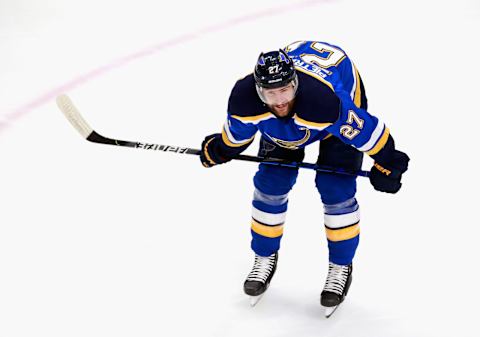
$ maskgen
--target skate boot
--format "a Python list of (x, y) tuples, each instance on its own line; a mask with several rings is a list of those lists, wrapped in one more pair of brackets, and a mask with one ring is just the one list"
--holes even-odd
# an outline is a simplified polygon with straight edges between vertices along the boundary
[(329, 318), (337, 308), (343, 301), (348, 292), (352, 279), (352, 264), (348, 265), (339, 265), (329, 262), (329, 269), (325, 285), (321, 295), (321, 305), (325, 307), (325, 316)]
[(277, 252), (267, 257), (260, 256), (255, 253), (255, 258), (254, 265), (246, 280), (244, 284), (244, 292), (252, 297), (250, 303), (253, 306), (259, 301), (261, 297), (267, 289), (272, 278), (275, 272), (278, 258), (278, 254)]

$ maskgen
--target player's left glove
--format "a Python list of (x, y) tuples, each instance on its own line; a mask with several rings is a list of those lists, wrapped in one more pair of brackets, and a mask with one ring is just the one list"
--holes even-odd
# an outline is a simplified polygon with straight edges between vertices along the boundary
[(401, 178), (403, 173), (407, 171), (408, 167), (408, 163), (410, 159), (407, 154), (397, 150), (394, 151), (388, 160), (380, 162), (375, 160), (374, 166), (371, 169), (369, 178), (371, 183), (376, 190), (389, 193), (397, 193), (401, 187)]
[(218, 164), (222, 164), (227, 162), (232, 159), (228, 157), (222, 153), (221, 148), (222, 136), (218, 132), (217, 134), (213, 134), (206, 137), (205, 138), (202, 143), (201, 148), (200, 160), (201, 160), (203, 166), (208, 168)]

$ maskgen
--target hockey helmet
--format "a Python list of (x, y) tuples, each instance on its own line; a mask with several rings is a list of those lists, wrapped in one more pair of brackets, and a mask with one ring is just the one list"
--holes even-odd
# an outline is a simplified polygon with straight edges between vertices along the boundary
[(292, 83), (295, 95), (298, 87), (298, 78), (295, 70), (293, 61), (284, 50), (280, 49), (277, 51), (273, 51), (265, 53), (261, 53), (258, 58), (254, 71), (254, 76), (257, 92), (262, 101), (266, 102), (266, 100), (263, 93), (264, 89), (273, 89), (285, 86)]

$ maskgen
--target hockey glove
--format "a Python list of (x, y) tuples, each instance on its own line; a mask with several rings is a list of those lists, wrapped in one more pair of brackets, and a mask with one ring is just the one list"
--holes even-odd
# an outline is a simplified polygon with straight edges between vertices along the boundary
[(218, 134), (213, 134), (206, 137), (205, 138), (202, 143), (201, 148), (200, 160), (201, 160), (203, 166), (208, 168), (218, 164), (222, 164), (227, 162), (232, 159), (228, 157), (221, 153), (221, 146), (222, 138), (221, 134), (217, 133)]
[(403, 173), (407, 171), (409, 159), (408, 155), (395, 149), (388, 161), (384, 162), (375, 161), (374, 165), (371, 169), (369, 178), (371, 183), (375, 189), (382, 192), (393, 193), (398, 192), (401, 187), (401, 178)]

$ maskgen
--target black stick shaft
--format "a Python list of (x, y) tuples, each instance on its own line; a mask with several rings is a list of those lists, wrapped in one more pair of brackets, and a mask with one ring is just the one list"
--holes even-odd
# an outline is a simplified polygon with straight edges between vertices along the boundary
[[(232, 159), (245, 161), (256, 162), (271, 165), (275, 165), (283, 167), (301, 168), (310, 169), (321, 172), (354, 176), (359, 176), (368, 177), (370, 172), (361, 170), (357, 171), (349, 171), (338, 168), (320, 166), (316, 164), (301, 162), (289, 162), (281, 159), (271, 158), (264, 158), (255, 156), (243, 155), (238, 155)], [(141, 149), (176, 153), (182, 154), (201, 155), (201, 150), (176, 146), (136, 142), (126, 141), (109, 138), (103, 136), (94, 131), (92, 131), (86, 140), (96, 143), (106, 144)]]

